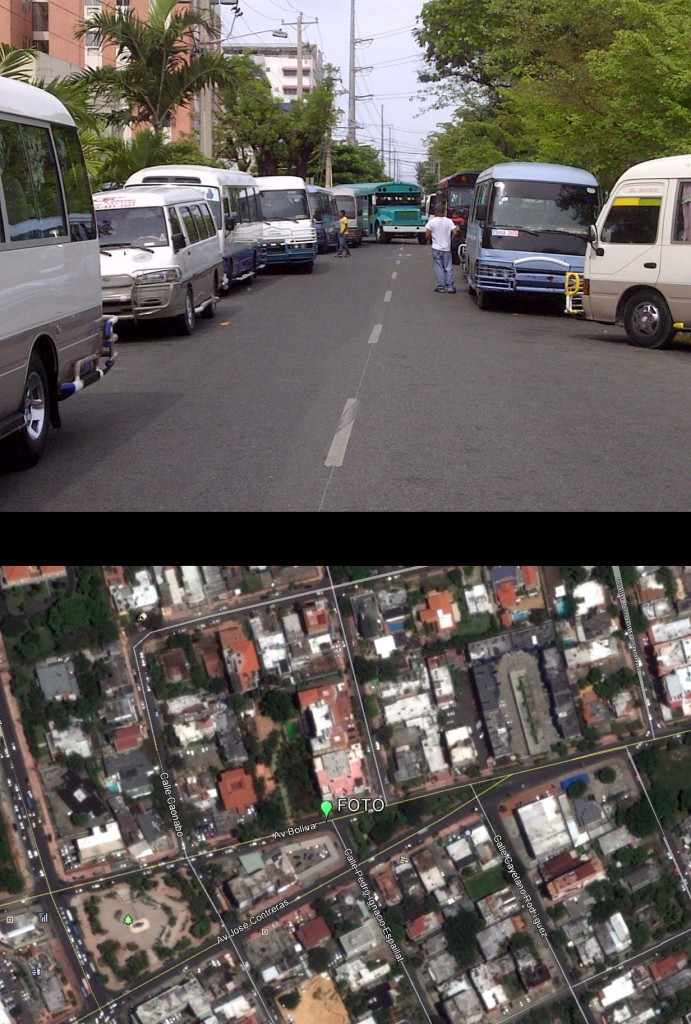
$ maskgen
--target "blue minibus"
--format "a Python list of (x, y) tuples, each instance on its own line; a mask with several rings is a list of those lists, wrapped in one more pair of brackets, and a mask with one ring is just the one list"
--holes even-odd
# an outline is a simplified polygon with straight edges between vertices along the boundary
[(324, 254), (329, 250), (338, 248), (339, 222), (339, 213), (336, 199), (331, 191), (317, 185), (307, 184), (308, 201), (317, 236), (317, 244), (318, 252)]
[(468, 292), (475, 296), (479, 309), (487, 308), (493, 295), (524, 293), (564, 295), (566, 274), (575, 272), (582, 276), (590, 226), (596, 220), (601, 204), (600, 186), (594, 175), (581, 168), (537, 162), (513, 162), (494, 165), (481, 172), (475, 184), (469, 216), (465, 243), (461, 248), (461, 256)]

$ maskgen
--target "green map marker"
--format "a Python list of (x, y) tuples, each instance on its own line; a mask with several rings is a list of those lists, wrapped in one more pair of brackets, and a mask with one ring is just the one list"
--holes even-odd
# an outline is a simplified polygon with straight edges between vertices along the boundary
[(326, 800), (321, 803), (321, 809), (323, 813), (325, 818), (325, 823), (328, 819), (328, 817), (331, 812), (333, 808), (333, 805), (330, 801)]
[(131, 925), (133, 923), (133, 919), (131, 915), (127, 914), (124, 919), (124, 923), (127, 925)]

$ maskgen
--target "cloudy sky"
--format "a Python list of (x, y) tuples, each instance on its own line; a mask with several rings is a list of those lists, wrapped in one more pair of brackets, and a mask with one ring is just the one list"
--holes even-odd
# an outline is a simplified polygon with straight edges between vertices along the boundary
[[(429, 99), (425, 99), (425, 88), (417, 80), (417, 71), (422, 66), (421, 51), (411, 33), (424, 0), (355, 0), (356, 39), (372, 41), (356, 45), (356, 67), (372, 69), (356, 74), (356, 96), (372, 98), (358, 100), (356, 105), (357, 137), (359, 142), (368, 142), (380, 150), (382, 107), (384, 120), (384, 146), (388, 170), (393, 176), (394, 168), (389, 166), (389, 149), (395, 158), (398, 178), (415, 181), (415, 164), (426, 156), (425, 138), (439, 123), (450, 119), (453, 107), (438, 111), (429, 109)], [(316, 44), (322, 52), (324, 61), (339, 68), (344, 90), (348, 88), (350, 61), (350, 22), (351, 0), (240, 0), (242, 15), (233, 22), (229, 7), (222, 6), (225, 37), (233, 30), (228, 42), (264, 45), (281, 44), (270, 35), (272, 30), (284, 28), (288, 33), (287, 44), (296, 45), (298, 13), (302, 14), (304, 41)], [(349, 96), (346, 91), (337, 101), (342, 113), (339, 127), (334, 134), (336, 139), (345, 139)]]

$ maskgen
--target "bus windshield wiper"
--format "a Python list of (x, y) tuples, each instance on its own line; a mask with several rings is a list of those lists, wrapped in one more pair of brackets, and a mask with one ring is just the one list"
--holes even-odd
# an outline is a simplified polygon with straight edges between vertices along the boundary
[(112, 258), (112, 254), (105, 245), (100, 245), (100, 252)]
[(544, 228), (540, 233), (548, 232), (549, 233), (555, 233), (568, 235), (574, 237), (587, 239), (589, 237), (587, 233), (573, 231), (563, 228)]
[[(100, 243), (100, 250), (106, 253), (108, 249), (115, 248), (133, 248), (142, 250), (152, 254), (154, 250), (143, 245), (139, 245), (134, 243), (116, 242), (112, 242), (110, 243)], [(107, 255), (113, 255), (109, 251)]]

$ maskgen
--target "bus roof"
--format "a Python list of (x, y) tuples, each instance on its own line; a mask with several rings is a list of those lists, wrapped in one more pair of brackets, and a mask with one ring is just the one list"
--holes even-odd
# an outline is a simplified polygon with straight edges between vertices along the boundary
[(691, 176), (691, 154), (681, 154), (672, 156), (658, 158), (635, 164), (624, 171), (618, 180), (641, 177), (657, 177), (666, 178), (687, 177)]
[(307, 184), (306, 188), (307, 188), (308, 193), (314, 194), (317, 193), (324, 193), (330, 195), (332, 195), (333, 190), (325, 187), (312, 184)]
[(508, 180), (559, 182), (597, 186), (598, 182), (594, 175), (585, 169), (571, 166), (537, 162), (524, 162), (516, 161), (496, 164), (480, 172), (476, 181), (480, 182), (492, 178), (501, 178)]
[(62, 102), (46, 90), (21, 82), (0, 76), (0, 112), (73, 126), (75, 122)]
[(192, 198), (188, 189), (170, 184), (161, 185), (136, 185), (95, 193), (93, 199), (95, 210), (151, 207), (152, 205), (165, 206), (201, 201), (205, 198), (201, 194), (197, 197)]
[(301, 188), (307, 188), (303, 178), (297, 176), (285, 175), (277, 175), (275, 176), (259, 176), (254, 179), (259, 189), (265, 191)]
[(450, 186), (464, 184), (473, 185), (477, 179), (480, 172), (476, 171), (459, 171), (439, 180), (436, 187), (439, 189)]
[(151, 178), (150, 184), (161, 184), (166, 183), (192, 185), (213, 185), (224, 184), (230, 186), (255, 186), (255, 179), (249, 173), (225, 168), (217, 168), (203, 165), (183, 164), (179, 165), (172, 164), (168, 165), (155, 165), (138, 170), (128, 177), (124, 187), (148, 183)]
[(381, 182), (356, 183), (339, 185), (334, 187), (334, 191), (340, 188), (353, 189), (356, 193), (364, 195), (372, 193), (379, 189), (383, 191), (399, 191), (404, 190), (415, 192), (422, 192), (421, 186), (412, 182), (396, 181), (385, 181)]

